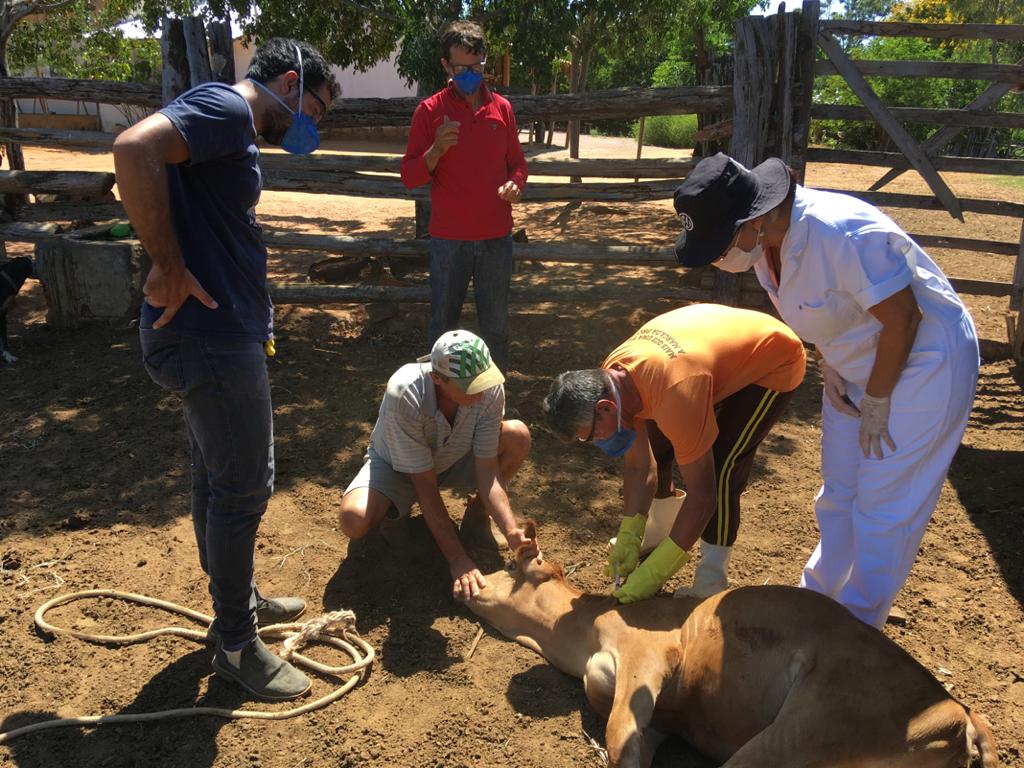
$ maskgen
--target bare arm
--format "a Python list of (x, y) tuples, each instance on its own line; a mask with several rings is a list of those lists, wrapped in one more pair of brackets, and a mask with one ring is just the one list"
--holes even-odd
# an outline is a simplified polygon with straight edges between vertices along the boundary
[(634, 424), (637, 434), (636, 440), (624, 456), (623, 492), (624, 496), (624, 517), (628, 518), (640, 513), (646, 517), (657, 488), (657, 468), (650, 445), (645, 419), (636, 419)]
[(185, 266), (171, 221), (166, 165), (186, 162), (189, 158), (188, 146), (181, 135), (166, 116), (157, 113), (132, 126), (117, 137), (113, 147), (116, 177), (121, 201), (142, 244), (152, 260), (153, 266), (144, 289), (148, 301), (154, 306), (167, 308), (153, 326), (160, 327), (170, 320), (189, 296), (194, 295), (210, 308), (216, 308), (217, 304), (202, 288)]
[(461, 544), (440, 495), (436, 472), (432, 469), (423, 472), (409, 475), (415, 491), (423, 516), (438, 547), (449, 564), (450, 572), (453, 578), (453, 594), (464, 599), (475, 597), (486, 584), (484, 578)]
[(680, 471), (686, 487), (687, 496), (670, 533), (670, 537), (676, 545), (685, 550), (691, 549), (714, 514), (716, 506), (716, 473), (713, 453), (710, 449), (690, 464), (680, 464)]
[(883, 325), (879, 337), (875, 360), (865, 390), (871, 397), (888, 397), (895, 387), (905, 366), (915, 339), (921, 317), (921, 313), (911, 288), (908, 286), (867, 310)]
[(515, 552), (519, 545), (527, 541), (524, 532), (518, 527), (502, 480), (499, 473), (499, 464), (497, 456), (485, 459), (475, 458), (475, 472), (478, 489), (486, 511), (495, 522), (508, 541), (511, 552)]

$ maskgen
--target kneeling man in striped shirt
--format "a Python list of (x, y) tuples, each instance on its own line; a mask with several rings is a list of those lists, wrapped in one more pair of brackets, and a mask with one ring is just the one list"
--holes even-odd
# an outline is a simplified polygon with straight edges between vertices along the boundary
[[(454, 595), (463, 599), (475, 598), (486, 581), (455, 532), (440, 492), (441, 487), (478, 492), (469, 502), (461, 527), (464, 535), (498, 544), (502, 536), (513, 551), (528, 540), (513, 515), (505, 488), (529, 452), (530, 436), (527, 426), (519, 420), (503, 420), (505, 404), (504, 376), (493, 362), (485, 342), (466, 330), (448, 331), (435, 342), (430, 354), (398, 369), (389, 380), (362, 469), (346, 490), (340, 510), (340, 528), (349, 537), (357, 540), (379, 525), (384, 536), (404, 524), (413, 502), (418, 502), (425, 521), (450, 568)], [(492, 536), (491, 519), (500, 531)]]

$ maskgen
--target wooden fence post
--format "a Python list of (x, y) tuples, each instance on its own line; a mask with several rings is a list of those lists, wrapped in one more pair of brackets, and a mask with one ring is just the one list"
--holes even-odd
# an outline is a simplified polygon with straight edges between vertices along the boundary
[(204, 23), (200, 17), (188, 17), (183, 20), (183, 29), (190, 79), (190, 86), (194, 87), (203, 83), (211, 81), (212, 77), (207, 37)]
[(1024, 363), (1024, 221), (1022, 221), (1018, 252), (1014, 269), (1010, 300), (1010, 313), (1006, 317), (1009, 342), (1014, 359), (1019, 363)]
[(814, 88), (814, 63), (816, 55), (820, 5), (819, 0), (804, 0), (797, 29), (796, 70), (794, 78), (800, 87), (799, 99), (793, 131), (791, 167), (796, 170), (802, 184), (805, 177), (807, 148), (809, 143), (810, 117)]
[(162, 100), (164, 104), (168, 104), (189, 89), (189, 72), (183, 26), (182, 20), (167, 17), (163, 17), (162, 22), (161, 51), (162, 55)]
[[(732, 157), (749, 169), (767, 157), (768, 138), (776, 81), (774, 70), (773, 40), (768, 19), (762, 16), (751, 16), (736, 21), (735, 32), (733, 95), (734, 99), (733, 129), (729, 152)], [(717, 269), (714, 272), (713, 301), (736, 306), (739, 298), (739, 285), (736, 275)]]
[(220, 21), (211, 21), (207, 28), (210, 45), (210, 60), (212, 80), (231, 85), (237, 81), (233, 51), (233, 45), (230, 21), (225, 19)]

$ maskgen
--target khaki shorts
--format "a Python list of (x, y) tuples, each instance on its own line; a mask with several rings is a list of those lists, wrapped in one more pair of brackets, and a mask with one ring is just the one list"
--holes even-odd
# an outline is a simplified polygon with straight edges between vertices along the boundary
[[(408, 516), (412, 504), (417, 501), (416, 493), (409, 475), (396, 470), (387, 462), (378, 456), (367, 453), (363, 466), (346, 490), (346, 494), (358, 488), (368, 487), (382, 494), (390, 500), (401, 517)], [(475, 464), (473, 453), (469, 452), (438, 476), (438, 487), (460, 491), (471, 491), (476, 489)]]

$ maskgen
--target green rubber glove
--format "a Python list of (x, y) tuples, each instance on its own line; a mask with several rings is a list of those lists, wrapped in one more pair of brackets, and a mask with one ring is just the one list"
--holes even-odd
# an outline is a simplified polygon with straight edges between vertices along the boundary
[(652, 597), (660, 590), (661, 586), (685, 564), (690, 560), (690, 554), (678, 546), (670, 538), (666, 538), (655, 548), (647, 558), (629, 577), (622, 587), (614, 591), (613, 595), (622, 603), (630, 603)]
[(604, 574), (609, 577), (614, 577), (618, 565), (618, 574), (623, 578), (634, 571), (638, 563), (642, 541), (646, 524), (646, 517), (639, 513), (631, 517), (622, 519), (615, 542), (609, 554)]

